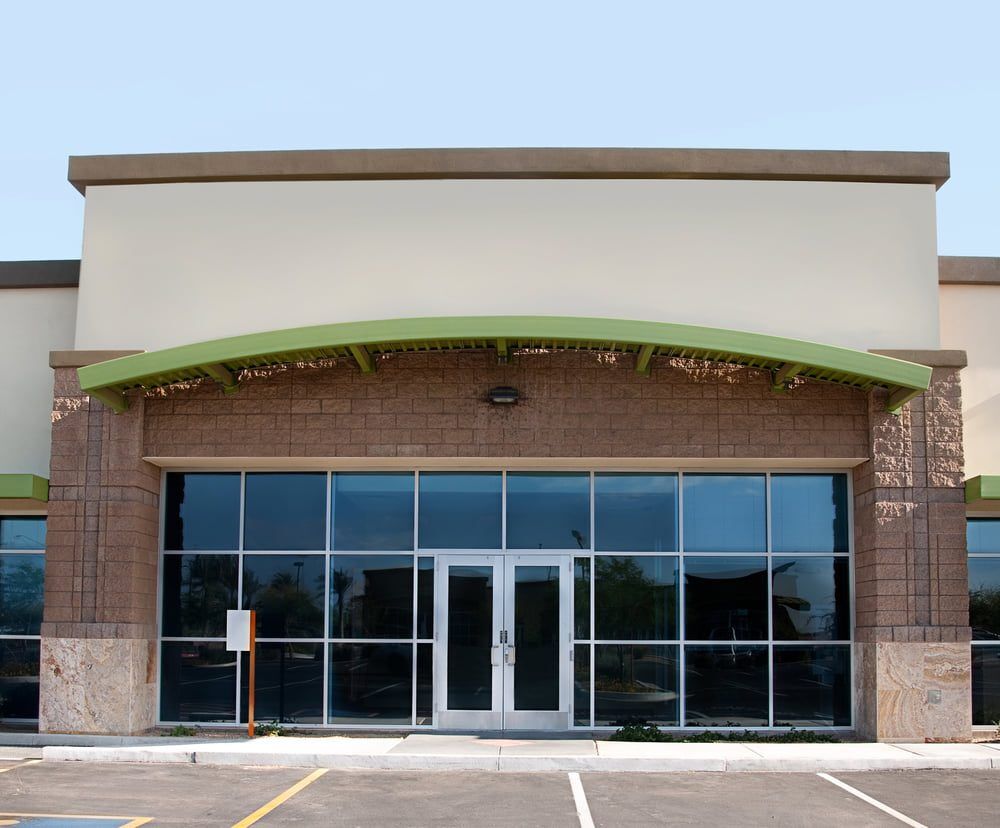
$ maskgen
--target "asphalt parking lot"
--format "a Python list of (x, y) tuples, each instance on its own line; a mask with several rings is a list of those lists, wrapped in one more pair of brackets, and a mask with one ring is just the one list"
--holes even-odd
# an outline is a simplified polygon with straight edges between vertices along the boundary
[(979, 826), (996, 824), (1000, 806), (1000, 771), (904, 771), (834, 774), (833, 778), (853, 788), (856, 794), (817, 774), (683, 773), (582, 773), (546, 773), (355, 771), (308, 771), (302, 769), (49, 762), (0, 760), (0, 826), (19, 825), (23, 828), (138, 828), (143, 825), (251, 826), (578, 826), (714, 825), (757, 826), (767, 823), (786, 826)]

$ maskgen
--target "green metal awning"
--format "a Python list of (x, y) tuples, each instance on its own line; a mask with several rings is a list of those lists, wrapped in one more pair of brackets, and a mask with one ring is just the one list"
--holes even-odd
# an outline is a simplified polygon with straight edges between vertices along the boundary
[(117, 412), (127, 410), (126, 391), (136, 388), (153, 388), (200, 379), (214, 379), (228, 392), (237, 390), (240, 370), (337, 357), (352, 358), (363, 372), (374, 372), (379, 354), (480, 349), (495, 349), (502, 360), (518, 349), (579, 350), (635, 354), (637, 372), (648, 373), (652, 357), (675, 357), (749, 366), (772, 371), (774, 388), (779, 389), (797, 376), (845, 385), (862, 390), (880, 386), (888, 391), (887, 409), (897, 412), (905, 403), (929, 388), (931, 368), (877, 354), (781, 337), (691, 325), (598, 318), (519, 316), (417, 318), (329, 324), (243, 335), (128, 356), (80, 368), (78, 373), (82, 389)]
[(965, 497), (967, 505), (985, 501), (1000, 501), (1000, 475), (981, 475), (967, 480), (965, 486)]
[(11, 500), (32, 500), (44, 503), (48, 501), (49, 480), (32, 474), (6, 474), (0, 474), (0, 501)]

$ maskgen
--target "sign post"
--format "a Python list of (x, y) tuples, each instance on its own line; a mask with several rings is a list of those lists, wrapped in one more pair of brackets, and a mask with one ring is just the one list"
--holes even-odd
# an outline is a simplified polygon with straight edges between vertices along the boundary
[(256, 612), (252, 610), (227, 610), (226, 646), (227, 650), (249, 652), (248, 699), (248, 736), (252, 738), (254, 734), (255, 666), (255, 640)]

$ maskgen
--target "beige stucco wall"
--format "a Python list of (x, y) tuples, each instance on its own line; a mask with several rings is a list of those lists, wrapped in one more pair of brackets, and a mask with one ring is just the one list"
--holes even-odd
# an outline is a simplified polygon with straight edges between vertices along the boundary
[(447, 181), (339, 181), (199, 183), (88, 187), (76, 348), (158, 348), (237, 334), (330, 322), (441, 315), (548, 314), (662, 320), (764, 332), (859, 348), (937, 348), (937, 276), (934, 189), (931, 185), (800, 182), (676, 180), (451, 180)]
[(1000, 285), (942, 285), (940, 289), (941, 343), (943, 348), (965, 349), (968, 355), (968, 365), (962, 372), (962, 393), (964, 422), (965, 476), (1000, 473)]
[(0, 373), (0, 386), (3, 390), (3, 403), (0, 407), (0, 473), (32, 473), (49, 478), (53, 374), (49, 366), (49, 351), (73, 346), (77, 292), (75, 288), (29, 289), (0, 290)]

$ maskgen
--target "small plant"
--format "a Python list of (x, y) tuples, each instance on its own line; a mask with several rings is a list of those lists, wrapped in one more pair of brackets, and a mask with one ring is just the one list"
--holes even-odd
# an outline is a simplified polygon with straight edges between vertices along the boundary
[(294, 734), (294, 730), (285, 727), (276, 720), (269, 722), (260, 723), (255, 726), (255, 735), (266, 737), (269, 736), (289, 736)]
[(187, 737), (196, 735), (196, 729), (185, 725), (176, 725), (165, 735), (172, 737)]
[(627, 724), (622, 727), (611, 736), (609, 740), (632, 742), (674, 742), (673, 736), (662, 732), (656, 724)]

